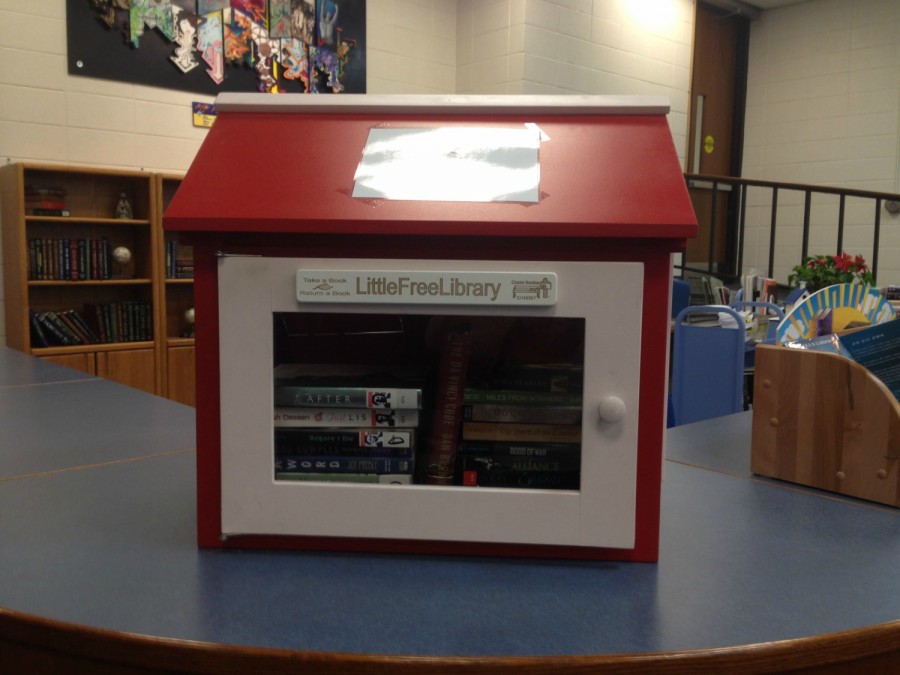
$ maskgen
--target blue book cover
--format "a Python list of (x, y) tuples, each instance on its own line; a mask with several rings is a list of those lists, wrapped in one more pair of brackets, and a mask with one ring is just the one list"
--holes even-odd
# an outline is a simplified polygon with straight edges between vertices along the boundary
[(900, 320), (895, 319), (854, 332), (842, 335), (840, 341), (856, 362), (865, 367), (883, 382), (893, 394), (896, 399), (900, 400)]

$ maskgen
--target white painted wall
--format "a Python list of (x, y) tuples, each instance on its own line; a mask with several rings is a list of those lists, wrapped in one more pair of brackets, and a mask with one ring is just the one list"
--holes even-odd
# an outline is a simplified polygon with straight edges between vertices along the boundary
[[(693, 33), (694, 0), (670, 0), (662, 3), (630, 0), (458, 0), (457, 33), (457, 94), (616, 94), (661, 95), (669, 98), (672, 110), (668, 120), (681, 161), (685, 156)], [(643, 10), (653, 5), (662, 10), (648, 16)]]
[[(561, 94), (596, 93), (667, 95), (673, 107), (669, 119), (679, 156), (685, 156), (694, 0), (671, 0), (667, 3), (630, 0), (369, 0), (367, 11), (367, 64), (369, 93)], [(900, 192), (900, 4), (895, 0), (813, 0), (766, 13), (752, 23), (744, 171), (746, 177)], [(0, 0), (0, 161), (27, 161), (186, 171), (206, 132), (191, 125), (190, 102), (212, 97), (68, 75), (66, 71), (65, 0)], [(799, 257), (802, 204), (799, 194), (779, 194), (779, 235), (776, 245), (776, 276), (783, 279)], [(768, 258), (769, 199), (752, 192), (744, 267), (764, 269)], [(879, 282), (900, 284), (900, 218), (882, 212)], [(871, 258), (871, 206), (849, 201), (844, 248)], [(829, 251), (835, 246), (835, 201), (823, 198), (814, 201), (811, 251)], [(640, 17), (633, 10), (656, 4), (657, 13)], [(0, 299), (0, 340), (5, 335)]]
[[(684, 157), (692, 30), (693, 0), (663, 1), (663, 11), (644, 18), (629, 10), (649, 3), (626, 0), (367, 0), (367, 88), (370, 93), (653, 94), (670, 96), (673, 111), (670, 121), (679, 154)], [(191, 101), (211, 101), (213, 97), (67, 75), (64, 0), (0, 0), (0, 161), (32, 161), (166, 171), (186, 171), (206, 132), (191, 125)], [(0, 339), (5, 341), (4, 304), (0, 299)]]
[[(747, 115), (743, 175), (748, 178), (847, 187), (873, 191), (900, 192), (900, 4), (895, 0), (815, 0), (781, 9), (766, 11), (751, 27)], [(783, 191), (778, 198), (778, 235), (775, 246), (775, 276), (784, 281), (791, 267), (800, 261), (803, 194)], [(769, 253), (769, 228), (772, 202), (767, 193), (754, 192), (749, 213), (744, 265), (765, 270)], [(844, 250), (872, 259), (873, 204), (848, 199), (844, 240)], [(900, 283), (900, 218), (881, 210), (882, 226), (879, 256), (878, 284)], [(834, 253), (837, 240), (837, 198), (820, 198), (813, 201), (810, 253)]]

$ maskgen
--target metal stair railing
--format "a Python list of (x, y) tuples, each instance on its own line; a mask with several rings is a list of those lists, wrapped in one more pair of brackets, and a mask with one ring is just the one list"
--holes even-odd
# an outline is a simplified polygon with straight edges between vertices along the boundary
[[(755, 188), (769, 191), (771, 195), (771, 208), (768, 238), (769, 244), (766, 276), (774, 277), (776, 241), (779, 223), (778, 214), (778, 196), (787, 191), (799, 192), (803, 194), (802, 232), (800, 246), (801, 258), (809, 255), (812, 201), (814, 195), (837, 195), (836, 234), (835, 255), (842, 254), (844, 247), (846, 201), (849, 197), (871, 200), (873, 209), (871, 234), (872, 240), (872, 254), (869, 259), (869, 268), (877, 281), (883, 209), (892, 214), (900, 213), (900, 194), (804, 184), (758, 180), (736, 177), (716, 176), (685, 173), (688, 189), (712, 189), (708, 219), (701, 218), (702, 214), (697, 215), (702, 228), (705, 222), (710, 229), (708, 260), (705, 270), (683, 264), (683, 270), (740, 278), (742, 274), (747, 217), (748, 189)], [(731, 260), (715, 261), (716, 239), (718, 220), (718, 201), (722, 195), (731, 200), (728, 227), (734, 242), (727, 256)]]

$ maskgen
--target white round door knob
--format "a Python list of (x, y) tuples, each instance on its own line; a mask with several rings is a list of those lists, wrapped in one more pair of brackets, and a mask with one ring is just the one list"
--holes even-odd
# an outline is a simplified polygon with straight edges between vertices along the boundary
[(623, 400), (615, 396), (607, 396), (599, 402), (598, 410), (600, 419), (606, 422), (613, 423), (620, 422), (625, 416), (626, 412), (626, 406)]

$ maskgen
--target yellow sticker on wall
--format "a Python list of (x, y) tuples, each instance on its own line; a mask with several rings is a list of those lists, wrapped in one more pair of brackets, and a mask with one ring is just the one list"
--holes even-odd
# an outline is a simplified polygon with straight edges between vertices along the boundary
[(707, 154), (711, 154), (714, 150), (715, 144), (715, 138), (711, 135), (707, 135), (704, 139), (704, 149)]

